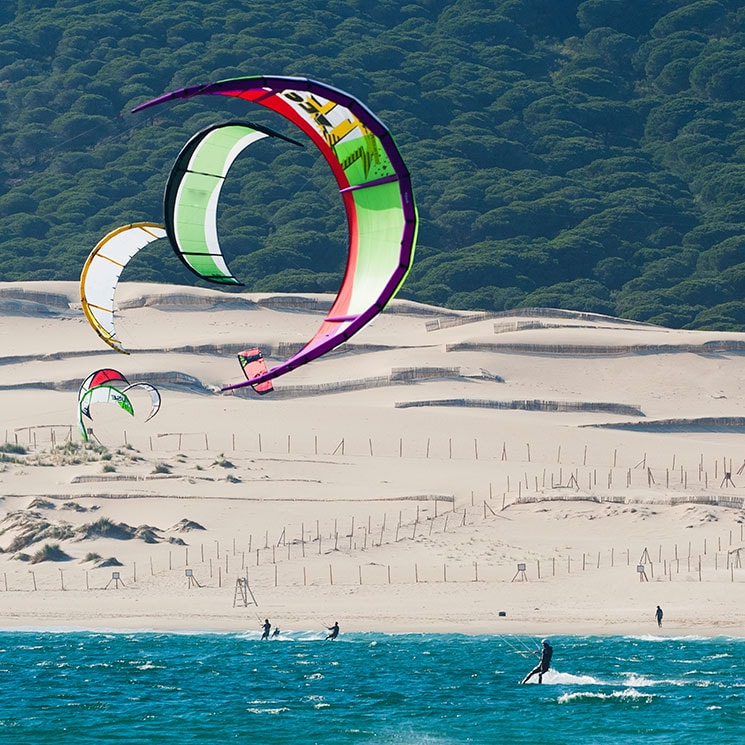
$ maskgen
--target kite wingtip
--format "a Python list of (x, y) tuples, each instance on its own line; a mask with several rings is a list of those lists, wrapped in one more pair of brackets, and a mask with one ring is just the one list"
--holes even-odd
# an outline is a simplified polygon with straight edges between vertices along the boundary
[(143, 110), (162, 103), (178, 99), (187, 99), (206, 91), (210, 87), (209, 84), (202, 84), (187, 87), (168, 93), (147, 101), (131, 109), (131, 113), (137, 113)]
[(266, 380), (259, 383), (253, 383), (249, 380), (248, 380), (230, 384), (220, 387), (220, 392), (229, 392), (247, 387), (251, 387), (254, 391), (260, 395), (264, 395), (273, 391), (273, 384), (271, 380)]
[(220, 387), (220, 392), (230, 392), (250, 385), (249, 381), (241, 381), (237, 383), (228, 384)]

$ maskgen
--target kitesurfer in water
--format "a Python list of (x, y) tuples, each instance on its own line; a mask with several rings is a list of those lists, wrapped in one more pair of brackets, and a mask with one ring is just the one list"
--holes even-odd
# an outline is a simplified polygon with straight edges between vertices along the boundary
[[(542, 683), (542, 676), (548, 671), (550, 667), (553, 651), (552, 647), (547, 639), (543, 639), (541, 643), (542, 647), (538, 664), (529, 672), (521, 682), (521, 685), (525, 683), (534, 675), (538, 674), (538, 684)], [(538, 654), (538, 652), (534, 652), (534, 654)]]
[(278, 637), (280, 634), (280, 628), (277, 626), (275, 626), (274, 630), (272, 633), (272, 637)]
[(269, 638), (270, 633), (271, 629), (271, 623), (266, 618), (262, 626), (263, 628), (263, 633), (261, 639), (264, 640)]
[(337, 638), (339, 633), (339, 625), (337, 620), (332, 627), (327, 627), (331, 634), (327, 635), (326, 640), (333, 640)]

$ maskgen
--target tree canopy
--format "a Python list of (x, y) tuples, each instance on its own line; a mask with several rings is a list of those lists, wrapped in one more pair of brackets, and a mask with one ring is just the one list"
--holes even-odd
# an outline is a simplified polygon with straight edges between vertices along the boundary
[[(106, 232), (126, 223), (162, 218), (162, 193), (169, 169), (183, 144), (201, 127), (231, 118), (250, 118), (296, 135), (269, 113), (238, 101), (188, 101), (132, 115), (132, 107), (177, 87), (245, 75), (275, 74), (312, 77), (359, 96), (391, 129), (411, 171), (421, 219), (417, 260), (400, 296), (459, 308), (498, 310), (524, 305), (560, 306), (691, 328), (745, 328), (745, 102), (745, 13), (737, 0), (541, 0), (294, 0), (268, 5), (242, 0), (3, 0), (0, 21), (0, 280), (77, 279), (86, 255)], [(228, 260), (249, 291), (334, 291), (344, 270), (346, 230), (344, 213), (330, 172), (313, 150), (261, 142), (237, 161), (223, 190), (218, 227)], [(190, 283), (200, 282), (162, 249), (154, 248), (133, 259), (122, 279)]]

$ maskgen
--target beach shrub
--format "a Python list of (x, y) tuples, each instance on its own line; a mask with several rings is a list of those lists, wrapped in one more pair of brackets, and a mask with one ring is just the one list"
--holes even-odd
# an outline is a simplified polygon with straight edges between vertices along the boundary
[(74, 532), (71, 526), (65, 523), (52, 524), (33, 515), (29, 515), (24, 523), (18, 525), (21, 531), (11, 542), (6, 551), (13, 553), (23, 550), (33, 544), (46, 539), (62, 540), (66, 540), (74, 537)]
[(219, 466), (228, 469), (235, 468), (235, 465), (230, 461), (226, 459), (222, 453), (216, 457), (218, 458), (210, 465)]
[(98, 561), (95, 566), (97, 568), (101, 568), (113, 566), (123, 566), (122, 562), (121, 562), (115, 557), (109, 557), (109, 558)]
[(7, 443), (0, 444), (0, 453), (16, 454), (20, 455), (27, 454), (27, 449), (23, 446), (16, 443)]
[(83, 512), (87, 511), (87, 508), (75, 502), (71, 501), (63, 502), (62, 508), (72, 510), (78, 512)]
[(184, 518), (169, 528), (169, 530), (177, 530), (181, 532), (187, 532), (193, 530), (206, 530), (203, 525), (191, 520)]
[(60, 454), (67, 455), (75, 454), (79, 452), (82, 447), (77, 443), (71, 441), (54, 447), (52, 452), (56, 452)]
[(115, 523), (107, 518), (101, 518), (95, 522), (82, 525), (77, 530), (78, 535), (83, 539), (101, 538), (111, 538), (119, 540), (128, 540), (134, 537), (135, 529), (124, 523)]
[(49, 509), (51, 510), (56, 509), (56, 505), (50, 500), (38, 497), (34, 499), (29, 505), (29, 509)]
[(158, 529), (147, 525), (142, 525), (137, 528), (135, 532), (134, 537), (142, 540), (146, 543), (152, 544), (161, 542), (162, 538), (158, 534)]
[(157, 463), (151, 473), (154, 474), (170, 474), (172, 470), (170, 465), (163, 463)]
[(72, 557), (60, 548), (59, 544), (46, 544), (31, 557), (30, 563), (35, 564), (47, 561), (53, 561), (57, 562), (62, 561), (69, 561)]

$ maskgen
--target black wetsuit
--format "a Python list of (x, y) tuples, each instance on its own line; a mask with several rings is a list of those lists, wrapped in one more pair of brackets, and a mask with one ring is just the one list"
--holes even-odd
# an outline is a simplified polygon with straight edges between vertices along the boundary
[(553, 649), (551, 645), (545, 644), (543, 648), (539, 663), (541, 673), (547, 672), (550, 668), (551, 661), (553, 653)]
[(336, 639), (339, 633), (339, 625), (335, 623), (333, 627), (328, 627), (331, 632), (326, 638), (327, 640), (332, 639), (330, 640)]
[(263, 625), (263, 633), (261, 638), (262, 640), (270, 638), (269, 637), (269, 636), (271, 628), (271, 624), (270, 624), (267, 619)]
[(538, 665), (526, 675), (522, 682), (525, 683), (534, 675), (538, 674), (538, 682), (542, 683), (543, 674), (547, 672), (550, 668), (553, 653), (553, 649), (551, 645), (547, 643), (544, 643)]

